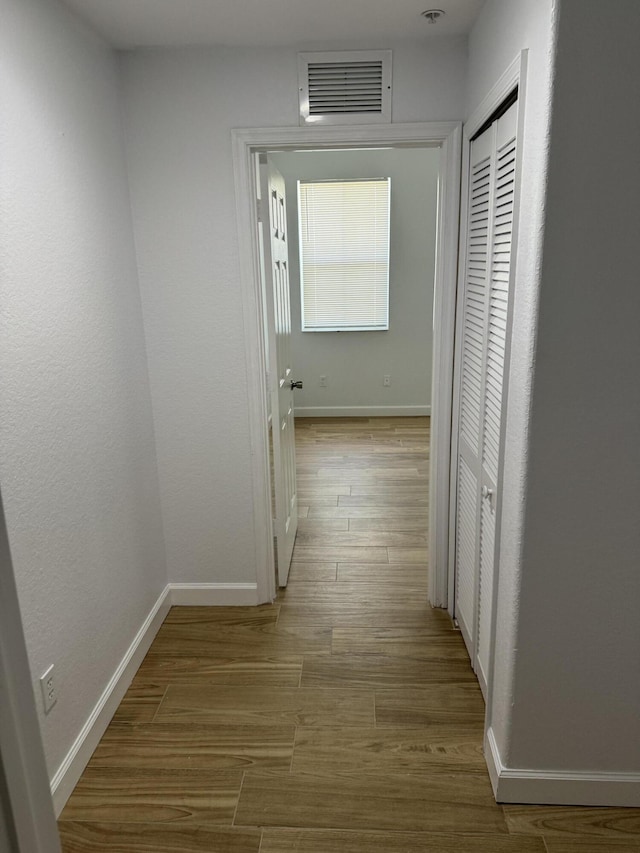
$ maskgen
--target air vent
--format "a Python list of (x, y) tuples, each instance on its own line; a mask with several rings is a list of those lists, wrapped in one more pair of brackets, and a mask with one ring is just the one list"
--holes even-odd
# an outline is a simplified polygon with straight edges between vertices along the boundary
[(391, 121), (391, 51), (351, 51), (341, 52), (300, 53), (299, 61), (300, 124), (387, 123)]

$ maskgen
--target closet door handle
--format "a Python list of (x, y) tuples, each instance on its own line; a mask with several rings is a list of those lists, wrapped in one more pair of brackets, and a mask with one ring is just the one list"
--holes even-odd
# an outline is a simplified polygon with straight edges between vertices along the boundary
[(494, 494), (494, 490), (489, 488), (485, 485), (482, 486), (481, 494), (483, 499), (489, 499), (491, 502)]

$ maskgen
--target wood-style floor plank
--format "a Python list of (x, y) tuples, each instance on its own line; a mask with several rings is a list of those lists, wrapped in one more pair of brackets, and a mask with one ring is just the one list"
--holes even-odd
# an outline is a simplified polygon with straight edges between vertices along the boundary
[(407, 727), (385, 728), (364, 727), (297, 728), (291, 771), (302, 773), (350, 773), (357, 766), (359, 776), (373, 774), (383, 776), (390, 773), (396, 774), (417, 775), (423, 778), (434, 773), (449, 773), (453, 770), (465, 770), (486, 775), (486, 766), (481, 745), (484, 730), (482, 722), (430, 727), (423, 726), (416, 730)]
[(329, 483), (298, 490), (298, 497), (299, 501), (304, 502), (305, 497), (315, 498), (325, 496), (336, 497), (340, 495), (347, 495), (351, 494), (351, 486), (339, 483), (333, 484)]
[(340, 582), (332, 584), (315, 584), (291, 583), (283, 594), (278, 625), (283, 627), (303, 625), (311, 626), (354, 627), (423, 627), (438, 623), (443, 617), (443, 613), (433, 610), (426, 600), (426, 578), (421, 585), (412, 585)]
[(246, 658), (257, 660), (264, 658), (269, 659), (288, 658), (305, 654), (329, 653), (331, 644), (331, 627), (296, 626), (287, 629), (275, 623), (254, 626), (216, 625), (211, 623), (197, 622), (190, 624), (169, 624), (165, 621), (154, 641), (150, 652), (154, 655), (168, 657), (183, 655), (196, 658), (210, 658), (218, 655), (225, 660)]
[(505, 805), (504, 810), (509, 829), (512, 834), (520, 834), (543, 835), (547, 838), (572, 836), (597, 837), (640, 842), (640, 808), (606, 808), (584, 807)]
[(263, 605), (256, 607), (195, 607), (175, 606), (171, 608), (165, 620), (164, 625), (175, 624), (185, 624), (192, 625), (196, 623), (212, 624), (219, 627), (223, 625), (248, 626), (275, 624), (278, 617), (279, 605)]
[(410, 727), (419, 726), (432, 726), (437, 723), (454, 726), (467, 723), (483, 723), (485, 715), (485, 707), (480, 688), (477, 682), (470, 680), (465, 682), (434, 684), (417, 688), (391, 689), (375, 689), (376, 717), (377, 727), (406, 725)]
[[(395, 506), (389, 506), (369, 506), (347, 507), (343, 506), (327, 507), (311, 507), (308, 514), (308, 518), (319, 519), (345, 518), (352, 519), (359, 518), (368, 519), (383, 518), (381, 519), (396, 518), (404, 519), (412, 517), (422, 520), (426, 526), (428, 522), (428, 511), (425, 507)], [(361, 557), (360, 561), (365, 561), (367, 558)]]
[(243, 657), (233, 658), (225, 658), (220, 656), (194, 657), (179, 654), (170, 656), (152, 650), (145, 658), (137, 674), (135, 682), (147, 682), (172, 684), (179, 683), (189, 684), (246, 685), (269, 685), (273, 687), (290, 687), (298, 685), (303, 657), (299, 655), (272, 657), (261, 656), (254, 658)]
[(387, 506), (402, 507), (406, 506), (428, 508), (429, 502), (427, 496), (421, 497), (412, 494), (408, 495), (396, 494), (373, 494), (342, 496), (338, 497), (338, 506), (343, 507), (354, 507)]
[(431, 624), (432, 617), (428, 606), (421, 603), (419, 594), (415, 591), (412, 603), (403, 604), (378, 602), (367, 604), (345, 600), (342, 604), (338, 605), (331, 602), (305, 603), (298, 601), (283, 605), (279, 622), (283, 627), (302, 626), (369, 627), (393, 627), (397, 626), (420, 627)]
[(396, 547), (388, 547), (388, 558), (390, 563), (419, 563), (426, 566), (428, 559), (428, 551), (426, 547), (422, 548)]
[(292, 561), (290, 567), (289, 582), (296, 582), (300, 581), (309, 582), (329, 582), (337, 580), (337, 562), (310, 562)]
[(444, 670), (450, 660), (462, 660), (468, 663), (468, 654), (461, 635), (451, 628), (447, 633), (443, 633), (443, 627), (439, 625), (431, 629), (425, 628), (337, 628), (333, 629), (332, 654), (365, 654), (390, 656), (413, 660), (427, 660), (440, 661)]
[(264, 830), (260, 853), (545, 853), (545, 848), (541, 839), (512, 838), (504, 835), (422, 833), (406, 832), (399, 833), (374, 831), (289, 829), (268, 829)]
[[(426, 534), (427, 526), (426, 518), (422, 516), (401, 518), (390, 518), (389, 516), (380, 518), (352, 518), (347, 519), (349, 530), (353, 532), (374, 531), (425, 531)], [(341, 519), (332, 519), (331, 521), (341, 521)], [(319, 518), (316, 523), (321, 521)]]
[(232, 829), (177, 826), (164, 823), (119, 823), (64, 822), (59, 825), (63, 853), (259, 853), (261, 834), (258, 829)]
[(231, 825), (237, 803), (243, 776), (242, 772), (215, 772), (192, 769), (162, 768), (98, 767), (94, 765), (86, 770), (61, 815), (60, 821), (79, 821), (124, 823), (131, 822), (168, 823), (201, 826)]
[(229, 770), (243, 770), (260, 767), (272, 770), (285, 770), (289, 768), (292, 756), (295, 728), (291, 726), (188, 724), (153, 723), (126, 727), (109, 727), (95, 751), (88, 766), (92, 770), (100, 767), (151, 768)]
[[(347, 532), (349, 529), (349, 519), (312, 519), (304, 518), (299, 520), (298, 525), (298, 533), (318, 533), (331, 534), (336, 531), (341, 532)], [(327, 541), (327, 537), (325, 537), (325, 542)]]
[[(426, 532), (408, 531), (370, 531), (356, 532), (336, 532), (331, 534), (332, 547), (342, 547), (342, 546), (363, 548), (379, 546), (385, 548), (389, 546), (398, 547), (426, 547)], [(299, 532), (296, 541), (296, 547), (325, 547), (327, 536), (326, 532)]]
[[(426, 596), (426, 582), (422, 584), (396, 584), (391, 588), (375, 583), (362, 584), (364, 583), (329, 582), (313, 587), (292, 582), (281, 593), (281, 614), (283, 608), (294, 603), (307, 604), (315, 603), (339, 606), (346, 605), (361, 606), (371, 604), (391, 603), (401, 606), (408, 603), (417, 595), (422, 598), (417, 604), (436, 619), (442, 617), (442, 612), (433, 610), (428, 604)], [(385, 568), (392, 570), (386, 563)]]
[(213, 688), (170, 685), (157, 715), (156, 722), (210, 723), (227, 724), (322, 726), (360, 726), (374, 723), (374, 696), (372, 690), (354, 690), (344, 689), (332, 690), (312, 688), (274, 690), (270, 687), (230, 688)]
[(162, 684), (136, 682), (135, 685), (130, 686), (117, 709), (111, 721), (110, 725), (141, 723), (151, 722), (154, 718), (166, 690), (166, 685)]
[(366, 496), (370, 497), (378, 495), (384, 498), (389, 497), (396, 496), (400, 497), (413, 496), (420, 498), (428, 497), (428, 484), (413, 485), (409, 483), (399, 484), (391, 484), (385, 482), (377, 484), (370, 483), (362, 485), (352, 485), (350, 491), (351, 496)]
[(424, 588), (427, 581), (427, 572), (426, 567), (420, 564), (393, 564), (349, 563), (339, 562), (337, 570), (337, 578), (338, 582), (352, 583), (356, 582), (365, 583), (373, 583), (411, 585)]
[(428, 778), (408, 776), (367, 777), (359, 774), (356, 767), (351, 777), (337, 775), (325, 777), (302, 774), (267, 774), (247, 773), (242, 788), (235, 819), (235, 826), (281, 826), (311, 828), (364, 829), (443, 832), (508, 833), (501, 809), (496, 807), (487, 776), (477, 774), (452, 772), (447, 776), (439, 774)]
[(475, 682), (475, 676), (468, 660), (449, 660), (444, 668), (441, 661), (405, 659), (391, 656), (358, 654), (343, 654), (335, 656), (309, 658), (304, 660), (301, 682), (301, 686), (308, 687), (390, 688), (423, 687), (430, 684), (467, 681)]
[(576, 837), (570, 837), (566, 834), (562, 836), (545, 836), (547, 853), (640, 853), (640, 841), (619, 840), (611, 837), (602, 838)]
[[(292, 558), (297, 561), (308, 562), (336, 561), (354, 562), (358, 561), (387, 563), (389, 560), (386, 547), (353, 547), (336, 545), (312, 546), (299, 545), (295, 544)], [(315, 508), (311, 506), (310, 513)]]

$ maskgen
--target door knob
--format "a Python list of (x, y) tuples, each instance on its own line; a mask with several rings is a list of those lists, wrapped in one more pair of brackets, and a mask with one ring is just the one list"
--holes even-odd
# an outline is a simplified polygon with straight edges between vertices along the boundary
[(297, 388), (298, 389), (303, 389), (303, 381), (301, 380), (293, 381), (293, 379), (290, 383), (290, 386), (292, 390)]
[(481, 494), (482, 492), (482, 497), (486, 499), (492, 500), (494, 492), (493, 490), (489, 488), (485, 485), (482, 486)]

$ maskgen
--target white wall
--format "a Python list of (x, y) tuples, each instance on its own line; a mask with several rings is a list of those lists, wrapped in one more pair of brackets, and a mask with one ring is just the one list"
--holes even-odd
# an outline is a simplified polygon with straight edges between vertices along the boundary
[[(351, 407), (414, 407), (416, 413), (424, 413), (431, 403), (433, 285), (434, 279), (437, 191), (440, 148), (344, 152), (297, 152), (274, 154), (271, 158), (286, 180), (289, 237), (292, 328), (292, 361), (297, 378), (304, 380), (304, 389), (296, 392), (296, 414), (319, 414), (318, 409), (334, 414)], [(384, 332), (301, 333), (297, 181), (333, 178), (363, 178), (390, 177), (391, 187), (390, 252), (390, 329)], [(319, 375), (327, 376), (327, 388), (319, 387)], [(391, 374), (391, 387), (383, 387), (383, 377)]]
[(497, 617), (495, 673), (489, 720), (504, 764), (510, 763), (514, 671), (520, 598), (520, 555), (522, 540), (523, 510), (527, 480), (528, 433), (542, 245), (549, 132), (554, 17), (552, 0), (488, 0), (471, 34), (469, 44), (469, 90), (467, 114), (473, 113), (521, 50), (528, 49), (528, 68), (526, 92), (522, 92), (525, 114), (524, 135), (520, 142), (522, 153), (522, 173), (519, 230), (513, 302), (513, 338), (509, 378), (502, 522)]
[(52, 0), (6, 0), (0, 30), (1, 144), (0, 201), (1, 241), (1, 428), (0, 469), (10, 542), (34, 682), (50, 664), (55, 663), (58, 701), (50, 713), (40, 718), (50, 775), (57, 769), (166, 582), (152, 421), (121, 125), (117, 66), (110, 51)]
[[(640, 351), (637, 247), (640, 224), (640, 160), (638, 156), (640, 56), (637, 49), (640, 32), (640, 5), (634, 0), (617, 0), (607, 5), (605, 17), (596, 0), (562, 0), (560, 5), (537, 352), (530, 437), (530, 472), (526, 501), (511, 756), (513, 766), (609, 773), (640, 771), (640, 629), (637, 616), (640, 593)], [(640, 805), (640, 780), (637, 776), (635, 805)]]
[[(255, 366), (246, 364), (239, 273), (230, 131), (233, 127), (298, 126), (296, 47), (277, 49), (200, 49), (146, 51), (123, 55), (128, 151), (134, 218), (156, 430), (169, 573), (172, 580), (191, 582), (255, 582), (252, 504), (252, 485), (246, 376)], [(463, 111), (466, 42), (458, 39), (433, 47), (418, 43), (374, 46), (394, 48), (394, 121), (447, 120), (459, 118)]]
[(637, 148), (640, 114), (636, 92), (640, 71), (637, 42), (640, 26), (640, 8), (635, 0), (617, 0), (605, 10), (594, 0), (565, 0), (552, 4), (489, 1), (470, 39), (471, 107), (520, 46), (530, 48), (523, 158), (523, 181), (515, 297), (514, 336), (510, 381), (497, 628), (496, 670), (490, 722), (503, 767), (502, 798), (518, 801), (640, 805), (640, 706), (638, 604), (640, 597), (640, 443), (640, 337), (636, 329), (640, 308), (636, 253), (640, 208), (636, 189), (640, 182)]

